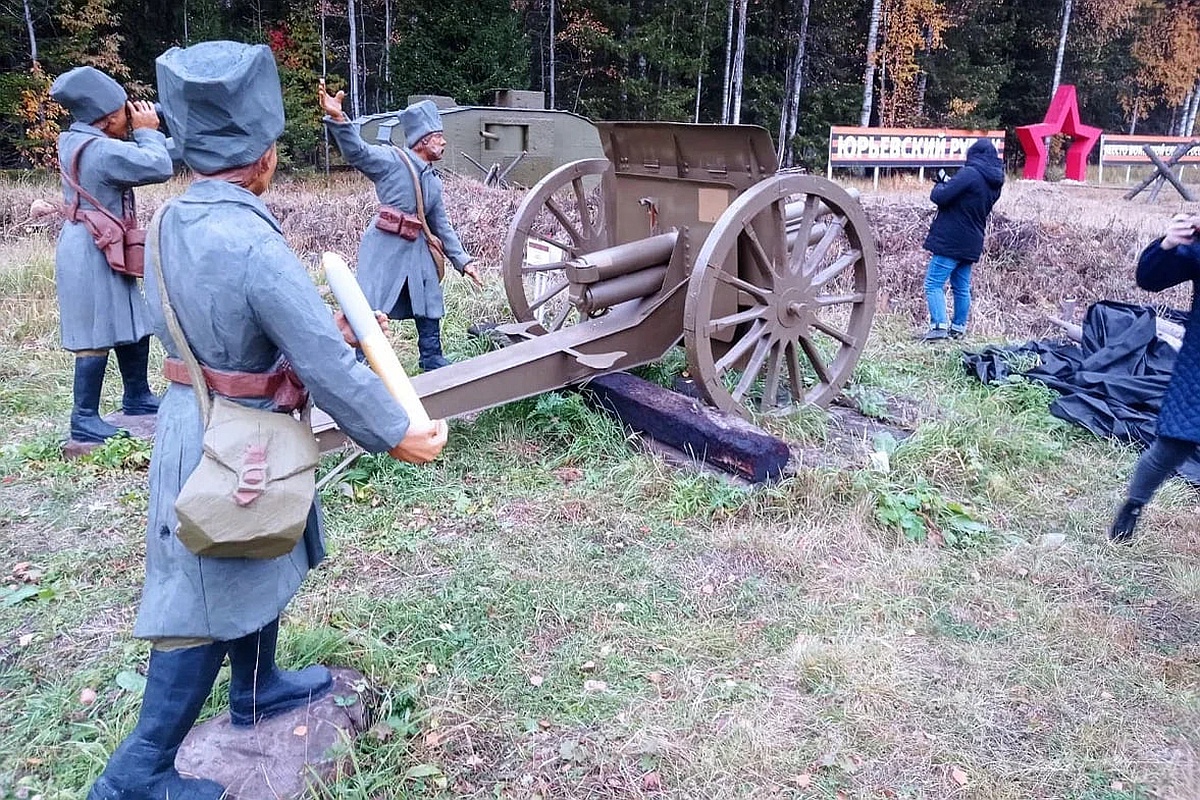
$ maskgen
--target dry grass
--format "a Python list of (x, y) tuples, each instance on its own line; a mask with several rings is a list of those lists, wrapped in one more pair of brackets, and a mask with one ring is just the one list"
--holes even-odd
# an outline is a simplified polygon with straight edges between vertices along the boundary
[[(1129, 472), (1133, 453), (1061, 427), (1027, 397), (989, 392), (962, 379), (954, 353), (908, 342), (908, 330), (921, 314), (922, 240), (932, 211), (922, 187), (867, 197), (894, 314), (881, 316), (855, 380), (873, 390), (910, 397), (912, 436), (894, 453), (892, 473), (803, 467), (779, 486), (752, 492), (674, 469), (622, 446), (623, 435), (596, 422), (558, 438), (534, 434), (539, 409), (529, 404), (455, 424), (451, 447), (435, 466), (420, 471), (366, 458), (346, 486), (326, 492), (331, 556), (291, 605), (282, 648), (288, 665), (318, 659), (361, 667), (381, 690), (381, 713), (398, 735), (355, 745), (356, 772), (333, 788), (338, 799), (435, 797), (570, 798), (878, 798), (1004, 800), (1180, 800), (1200, 796), (1200, 591), (1198, 505), (1194, 491), (1172, 484), (1155, 503), (1137, 547), (1112, 553), (1100, 532)], [(0, 200), (0, 434), (0, 590), (20, 561), (42, 567), (53, 598), (0, 607), (0, 714), (0, 798), (15, 780), (49, 800), (78, 796), (133, 719), (138, 700), (115, 686), (117, 672), (142, 667), (145, 652), (127, 638), (141, 571), (145, 474), (62, 463), (52, 453), (69, 405), (68, 359), (57, 351), (50, 226), (29, 226), (19, 214), (46, 187), (18, 186)], [(1117, 206), (1105, 191), (1013, 183), (997, 212), (978, 279), (978, 329), (998, 335), (1037, 335), (1044, 315), (1064, 296), (1137, 298), (1129, 281), (1132, 259), (1173, 207)], [(279, 185), (267, 197), (293, 245), (307, 255), (329, 247), (351, 253), (375, 203), (364, 181), (340, 176), (328, 186)], [(913, 544), (875, 516), (879, 501), (923, 482), (975, 510), (989, 531), (964, 549)], [(517, 194), (451, 180), (447, 201), (468, 246), (493, 270)], [(503, 307), (496, 285), (478, 294), (449, 283), (452, 330)], [(804, 448), (819, 448), (835, 423), (806, 418), (786, 431)], [(437, 766), (446, 784), (401, 778), (418, 763)], [(140, 194), (143, 215), (182, 187), (174, 184)], [(87, 709), (75, 699), (86, 686), (100, 695)], [(554, 471), (565, 464), (582, 473), (568, 484)], [(1041, 544), (1047, 532), (1066, 536), (1054, 546)]]

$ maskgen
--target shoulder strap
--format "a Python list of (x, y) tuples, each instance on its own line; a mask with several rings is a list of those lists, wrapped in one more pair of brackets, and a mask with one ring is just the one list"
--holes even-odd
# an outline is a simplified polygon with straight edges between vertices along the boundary
[(79, 201), (81, 197), (89, 202), (100, 212), (125, 229), (129, 227), (126, 222), (115, 215), (83, 188), (78, 179), (80, 159), (84, 150), (92, 143), (96, 141), (95, 137), (87, 137), (75, 151), (72, 156), (69, 167), (60, 163), (60, 171), (64, 180), (75, 192), (75, 196), (68, 210), (72, 222), (79, 207)]
[(190, 375), (193, 389), (197, 397), (203, 421), (207, 427), (211, 412), (211, 399), (201, 366), (188, 343), (170, 302), (162, 265), (160, 242), (161, 221), (165, 211), (171, 205), (169, 201), (158, 208), (151, 221), (147, 243), (149, 260), (154, 269), (165, 322), (173, 342)]
[(408, 169), (413, 181), (416, 199), (416, 212), (427, 238), (432, 240), (434, 236), (427, 223), (425, 214), (423, 198), (423, 193), (420, 181), (420, 177), (415, 167), (404, 150), (400, 148), (396, 148), (401, 159)]

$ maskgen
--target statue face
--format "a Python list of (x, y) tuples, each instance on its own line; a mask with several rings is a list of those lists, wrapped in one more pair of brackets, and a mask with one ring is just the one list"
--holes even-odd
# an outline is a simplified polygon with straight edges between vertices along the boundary
[(443, 132), (438, 131), (430, 134), (417, 143), (413, 150), (426, 161), (431, 163), (442, 159), (447, 143)]
[(120, 108), (97, 121), (94, 125), (111, 138), (122, 139), (128, 139), (130, 134), (130, 119), (127, 105), (123, 104)]

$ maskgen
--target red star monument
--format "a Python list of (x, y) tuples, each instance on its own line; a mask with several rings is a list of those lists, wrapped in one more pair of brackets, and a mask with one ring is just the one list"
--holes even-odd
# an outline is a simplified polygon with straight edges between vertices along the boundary
[(1102, 129), (1082, 124), (1079, 113), (1075, 85), (1059, 85), (1042, 123), (1017, 127), (1016, 132), (1026, 157), (1023, 179), (1044, 180), (1048, 157), (1045, 139), (1058, 134), (1068, 134), (1073, 141), (1066, 154), (1065, 178), (1085, 182), (1087, 158), (1102, 134)]

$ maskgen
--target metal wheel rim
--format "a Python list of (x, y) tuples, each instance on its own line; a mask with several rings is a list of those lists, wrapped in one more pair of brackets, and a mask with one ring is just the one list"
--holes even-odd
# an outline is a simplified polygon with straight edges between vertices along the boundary
[[(564, 165), (549, 173), (528, 192), (519, 206), (505, 241), (503, 274), (505, 290), (511, 310), (518, 321), (531, 322), (536, 320), (538, 310), (544, 306), (564, 300), (568, 291), (565, 272), (545, 268), (531, 269), (526, 260), (527, 245), (531, 240), (540, 241), (566, 251), (566, 258), (573, 258), (611, 246), (602, 205), (597, 211), (595, 220), (579, 213), (580, 204), (586, 207), (587, 192), (583, 185), (583, 178), (603, 175), (611, 168), (607, 159), (585, 159)], [(564, 240), (553, 240), (531, 229), (545, 210), (558, 219), (567, 234)], [(550, 279), (551, 285), (535, 297), (529, 297), (524, 277), (540, 272)], [(574, 313), (569, 311), (546, 327), (539, 322), (530, 328), (531, 332), (539, 334), (562, 328)], [(571, 207), (553, 209), (555, 194), (572, 185)], [(585, 219), (585, 224), (567, 225), (577, 219)]]
[[(828, 406), (846, 384), (864, 348), (875, 309), (878, 276), (875, 244), (860, 204), (837, 184), (819, 177), (799, 174), (778, 174), (746, 191), (723, 213), (699, 251), (689, 281), (684, 320), (684, 336), (690, 370), (708, 401), (719, 409), (749, 417), (755, 412), (777, 413), (804, 405)], [(776, 252), (788, 253), (785, 259), (771, 259), (753, 223), (762, 214), (783, 216), (783, 203), (799, 194), (805, 196), (796, 247), (789, 250), (785, 243), (775, 243)], [(765, 277), (762, 287), (739, 278), (749, 270), (738, 265), (739, 277), (728, 274), (722, 265), (735, 262), (739, 242)], [(740, 292), (737, 313), (713, 319), (715, 290), (724, 283)], [(744, 330), (722, 356), (711, 335), (736, 325)], [(813, 246), (806, 245), (810, 231), (820, 230), (822, 204), (832, 212), (826, 234)], [(852, 291), (835, 294), (823, 293), (831, 283), (853, 279)], [(843, 233), (845, 252), (830, 264), (821, 266)], [(818, 342), (836, 341), (833, 358), (821, 352)], [(847, 316), (845, 325), (831, 324), (832, 308)], [(751, 391), (759, 380), (762, 384), (756, 404)], [(781, 388), (789, 396), (790, 404), (779, 403)], [(806, 369), (817, 379), (805, 386)], [(739, 372), (734, 366), (742, 361), (747, 367)], [(786, 231), (781, 221), (774, 229)]]

